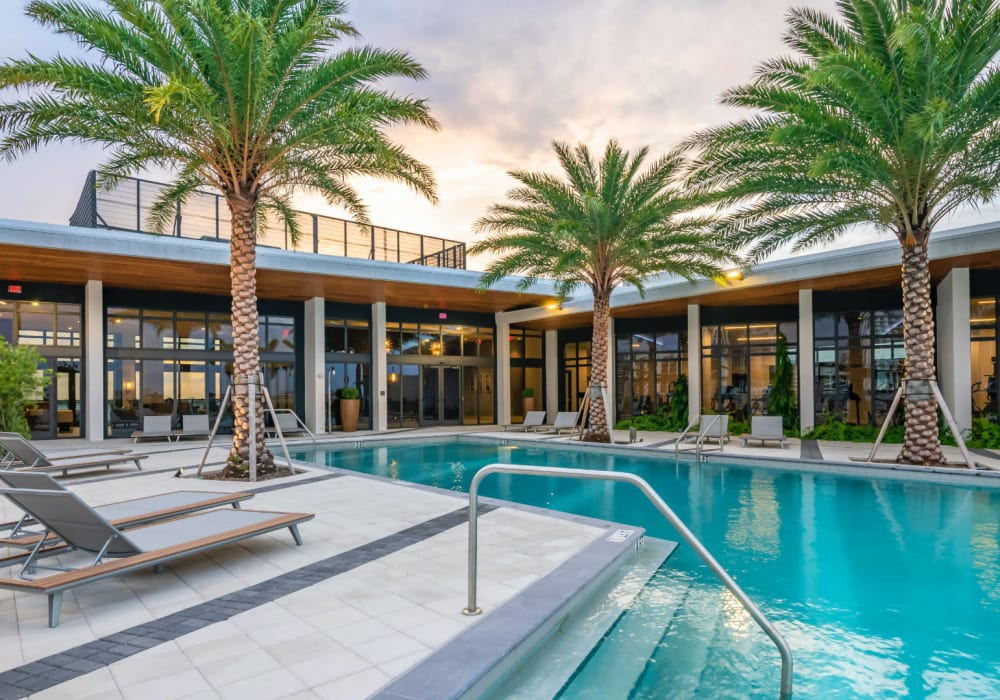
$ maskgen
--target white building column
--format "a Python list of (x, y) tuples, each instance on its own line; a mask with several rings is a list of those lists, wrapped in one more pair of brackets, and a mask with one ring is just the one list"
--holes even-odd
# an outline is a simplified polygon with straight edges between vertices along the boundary
[(964, 430), (972, 428), (971, 363), (970, 316), (970, 276), (968, 268), (955, 268), (950, 271), (937, 287), (937, 364), (938, 380), (943, 396), (959, 427)]
[(702, 363), (700, 308), (699, 304), (688, 304), (687, 321), (688, 345), (687, 349), (688, 363), (688, 389), (689, 411), (689, 424), (697, 419), (702, 409)]
[(547, 413), (547, 423), (551, 422), (560, 409), (559, 400), (559, 385), (560, 379), (558, 375), (559, 359), (558, 330), (547, 330), (544, 335), (545, 381), (545, 409)]
[(326, 432), (326, 390), (324, 378), (325, 364), (325, 298), (316, 296), (305, 301), (304, 324), (304, 369), (305, 381), (304, 394), (305, 400), (303, 421), (315, 433)]
[(84, 305), (84, 384), (85, 388), (84, 411), (84, 434), (88, 441), (103, 441), (105, 437), (106, 404), (105, 399), (105, 345), (103, 293), (103, 284), (101, 280), (90, 280), (85, 284)]
[(811, 289), (800, 289), (798, 304), (798, 347), (797, 351), (799, 392), (798, 393), (798, 404), (800, 415), (800, 430), (803, 434), (814, 427), (815, 419), (815, 366), (813, 300), (813, 293)]
[(613, 427), (616, 422), (616, 382), (615, 371), (616, 365), (615, 360), (616, 354), (615, 331), (615, 319), (609, 316), (608, 323), (608, 350), (606, 374), (607, 380), (607, 399), (605, 409), (608, 416), (609, 424)]
[(509, 425), (511, 421), (510, 388), (510, 322), (502, 321), (498, 318), (496, 322), (496, 377), (494, 387), (494, 394), (496, 398), (496, 413), (498, 425)]
[(386, 325), (386, 302), (374, 302), (372, 308), (371, 337), (372, 341), (371, 362), (371, 400), (372, 430), (379, 432), (388, 430), (387, 375), (386, 340), (387, 336)]

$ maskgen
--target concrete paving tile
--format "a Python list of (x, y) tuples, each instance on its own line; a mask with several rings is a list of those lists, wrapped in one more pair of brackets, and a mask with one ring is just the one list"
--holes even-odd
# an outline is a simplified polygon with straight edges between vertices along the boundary
[(311, 689), (318, 695), (327, 700), (362, 700), (384, 685), (390, 680), (390, 676), (377, 669), (371, 668), (366, 670)]
[(308, 689), (299, 678), (286, 669), (277, 669), (262, 674), (252, 675), (230, 684), (217, 688), (220, 697), (225, 699), (244, 700), (251, 697), (255, 700), (268, 700), (272, 698), (285, 698)]

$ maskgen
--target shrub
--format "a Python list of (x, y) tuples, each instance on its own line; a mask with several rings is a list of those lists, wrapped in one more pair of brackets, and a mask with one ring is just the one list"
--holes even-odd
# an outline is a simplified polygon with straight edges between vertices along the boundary
[(973, 420), (972, 428), (969, 432), (966, 441), (967, 446), (977, 448), (996, 449), (1000, 449), (1000, 425), (986, 418), (977, 418)]
[(358, 388), (349, 386), (344, 388), (340, 391), (340, 399), (358, 399), (360, 396), (360, 392)]
[(28, 437), (30, 432), (25, 412), (35, 407), (35, 402), (29, 398), (40, 393), (51, 383), (51, 370), (39, 372), (38, 367), (41, 357), (32, 346), (11, 346), (0, 336), (0, 431), (16, 432)]
[(535, 396), (535, 392), (533, 388), (524, 388), (521, 393), (523, 398), (532, 398)]
[(768, 394), (767, 407), (767, 413), (772, 416), (781, 416), (784, 430), (793, 430), (798, 422), (798, 413), (794, 385), (794, 368), (787, 349), (787, 339), (783, 333), (779, 333), (777, 339), (775, 362), (775, 372), (772, 384)]

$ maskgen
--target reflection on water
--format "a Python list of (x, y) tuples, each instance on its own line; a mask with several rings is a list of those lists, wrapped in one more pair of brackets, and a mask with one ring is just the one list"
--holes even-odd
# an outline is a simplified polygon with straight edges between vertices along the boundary
[[(316, 461), (363, 471), (387, 471), (393, 478), (464, 490), (479, 467), (494, 462), (630, 471), (646, 478), (786, 635), (796, 656), (796, 698), (1000, 698), (1000, 645), (995, 642), (1000, 623), (1000, 492), (913, 482), (863, 479), (829, 475), (748, 469), (717, 463), (675, 465), (672, 456), (654, 459), (561, 449), (520, 448), (451, 441), (445, 443), (386, 446), (384, 456), (367, 449), (321, 453)], [(688, 697), (699, 686), (703, 697), (775, 697), (779, 663), (774, 647), (687, 548), (682, 546), (643, 594), (650, 601), (683, 599), (676, 616), (653, 603), (634, 606), (638, 626), (653, 625), (660, 642), (633, 661), (640, 680), (629, 698)], [(514, 475), (489, 477), (482, 483), (482, 494), (645, 527), (652, 536), (677, 539), (666, 523), (633, 486)]]

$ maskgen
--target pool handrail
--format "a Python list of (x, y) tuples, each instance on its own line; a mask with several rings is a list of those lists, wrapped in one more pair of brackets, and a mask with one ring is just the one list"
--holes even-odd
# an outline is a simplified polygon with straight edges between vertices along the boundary
[(607, 480), (629, 483), (637, 487), (663, 516), (738, 601), (778, 648), (781, 659), (780, 699), (787, 700), (792, 697), (792, 678), (793, 662), (791, 649), (782, 635), (694, 534), (652, 487), (648, 482), (634, 474), (599, 470), (553, 467), (542, 467), (502, 464), (490, 464), (479, 470), (472, 479), (469, 490), (468, 589), (468, 605), (462, 612), (466, 615), (477, 615), (483, 612), (477, 605), (477, 581), (478, 563), (477, 554), (478, 530), (477, 519), (479, 486), (484, 478), (494, 473), (592, 480)]

